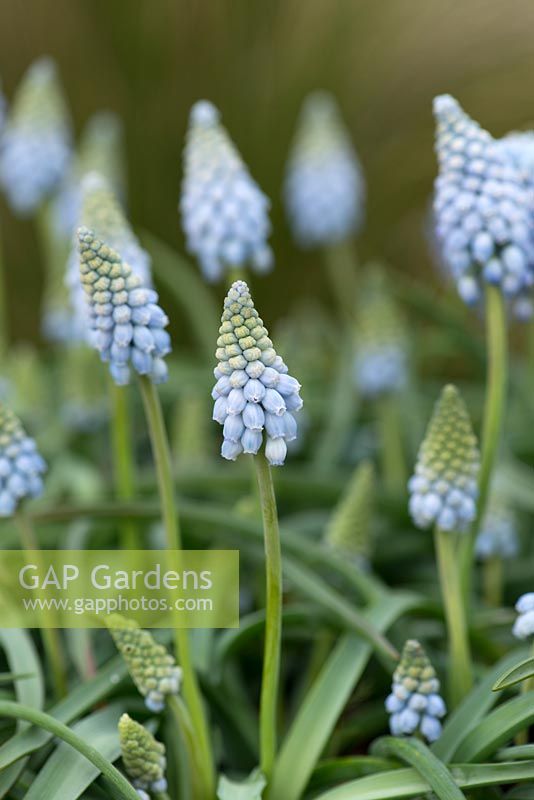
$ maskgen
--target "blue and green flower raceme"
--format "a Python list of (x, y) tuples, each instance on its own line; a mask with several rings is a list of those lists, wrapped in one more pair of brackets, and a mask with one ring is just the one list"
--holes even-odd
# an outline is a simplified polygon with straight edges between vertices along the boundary
[(519, 597), (515, 605), (515, 609), (518, 615), (513, 627), (513, 633), (515, 637), (522, 640), (526, 639), (534, 634), (534, 592), (528, 592)]
[(497, 141), (466, 114), (455, 99), (449, 95), (441, 95), (434, 99), (434, 112), (437, 124), (436, 145), (440, 171), (435, 183), (434, 209), (437, 235), (443, 255), (462, 298), (467, 304), (475, 304), (481, 299), (484, 284), (497, 285), (512, 302), (519, 301), (518, 309), (524, 313), (524, 299), (529, 296), (534, 282), (534, 255), (533, 218), (534, 208), (532, 184), (510, 153), (505, 141)]
[(142, 800), (149, 800), (149, 793), (160, 793), (167, 791), (167, 781), (165, 777), (166, 764), (165, 747), (142, 725), (133, 720), (128, 714), (124, 713), (120, 718), (118, 726), (122, 760), (125, 771)]
[(306, 99), (299, 118), (297, 130), (288, 161), (284, 190), (284, 197), (290, 223), (295, 238), (302, 246), (309, 247), (334, 244), (358, 232), (363, 223), (365, 210), (365, 184), (360, 164), (341, 116), (334, 97), (325, 92), (320, 91), (312, 94)]
[(106, 618), (106, 625), (112, 636), (117, 648), (123, 657), (133, 680), (140, 693), (144, 698), (146, 707), (155, 714), (163, 711), (166, 696), (179, 694), (182, 678), (182, 670), (176, 663), (173, 657), (163, 645), (157, 643), (149, 632), (140, 628), (135, 621), (127, 619), (117, 614), (113, 614)]
[[(91, 172), (85, 175), (80, 185), (81, 206), (79, 212), (77, 224), (94, 232), (95, 236), (103, 241), (120, 254), (121, 259), (126, 262), (145, 287), (152, 288), (151, 263), (149, 255), (140, 245), (127, 220), (110, 182), (102, 174)], [(80, 282), (80, 258), (77, 237), (75, 237), (68, 261), (65, 281), (69, 290), (72, 313), (72, 325), (68, 337), (72, 340), (86, 340), (90, 330), (87, 306), (83, 286)]]
[(0, 517), (9, 517), (15, 513), (19, 505), (24, 499), (37, 497), (42, 493), (43, 485), (42, 477), (46, 469), (46, 463), (38, 451), (35, 441), (26, 434), (18, 417), (6, 406), (0, 403)]
[(405, 387), (408, 379), (408, 343), (404, 324), (396, 306), (387, 290), (384, 277), (379, 270), (369, 274), (367, 284), (363, 289), (357, 313), (354, 371), (355, 382), (362, 396), (372, 398), (397, 393)]
[(80, 274), (88, 305), (89, 317), (90, 342), (100, 354), (102, 361), (107, 362), (112, 377), (117, 385), (129, 384), (132, 369), (140, 375), (148, 376), (153, 383), (166, 382), (168, 371), (164, 358), (171, 350), (170, 336), (165, 330), (169, 320), (158, 304), (158, 295), (153, 289), (148, 287), (119, 254), (101, 240), (88, 228), (83, 227), (78, 230), (80, 262)]
[(184, 175), (180, 206), (188, 250), (195, 255), (207, 280), (217, 281), (230, 269), (250, 266), (255, 272), (264, 273), (270, 270), (273, 264), (273, 253), (267, 242), (271, 228), (268, 214), (271, 203), (253, 179), (236, 148), (221, 123), (219, 111), (209, 101), (199, 101), (192, 107), (184, 154)]
[(424, 529), (436, 524), (441, 530), (461, 532), (466, 531), (475, 518), (478, 493), (477, 478), (480, 467), (480, 456), (476, 440), (465, 404), (456, 387), (449, 385), (444, 388), (436, 405), (418, 454), (415, 472), (409, 482), (410, 499), (409, 510), (415, 525)]
[(435, 671), (422, 646), (417, 640), (408, 640), (404, 646), (400, 662), (393, 676), (392, 692), (385, 701), (385, 707), (390, 716), (390, 731), (395, 736), (421, 734), (429, 743), (438, 740), (442, 730), (441, 720), (446, 713), (446, 706), (440, 694), (440, 684)]
[(242, 453), (256, 454), (263, 445), (265, 433), (265, 455), (271, 465), (283, 465), (287, 452), (287, 443), (297, 438), (297, 425), (295, 414), (302, 406), (299, 382), (288, 374), (288, 370), (283, 360), (276, 352), (251, 297), (247, 284), (237, 280), (230, 289), (225, 299), (216, 353), (218, 364), (214, 372), (217, 381), (212, 393), (214, 402), (213, 419), (223, 426), (223, 442), (221, 454), (225, 459), (234, 460)]
[(476, 541), (476, 556), (482, 561), (495, 557), (506, 559), (515, 558), (519, 553), (519, 538), (516, 518), (512, 511), (502, 502), (496, 498), (490, 501), (488, 509), (484, 515)]
[(33, 64), (26, 73), (11, 105), (2, 135), (0, 151), (0, 182), (14, 211), (22, 215), (31, 215), (56, 188), (67, 170), (72, 154), (71, 129), (69, 116), (59, 83), (56, 68), (51, 58), (43, 58)]
[(56, 232), (61, 237), (70, 240), (80, 222), (83, 198), (82, 183), (84, 176), (94, 171), (104, 177), (112, 190), (122, 199), (125, 188), (125, 169), (122, 152), (123, 142), (123, 131), (120, 118), (112, 112), (102, 111), (95, 114), (91, 117), (84, 128), (78, 150), (62, 183), (53, 201), (52, 213)]

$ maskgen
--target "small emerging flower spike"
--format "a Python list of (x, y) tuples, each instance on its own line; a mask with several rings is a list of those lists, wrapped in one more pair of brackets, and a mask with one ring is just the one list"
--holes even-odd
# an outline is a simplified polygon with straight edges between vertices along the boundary
[(221, 454), (225, 459), (234, 460), (242, 453), (257, 454), (265, 440), (265, 455), (271, 465), (283, 465), (287, 451), (287, 443), (297, 438), (297, 425), (294, 413), (301, 408), (300, 383), (288, 374), (288, 370), (281, 357), (277, 355), (263, 322), (254, 306), (247, 284), (238, 280), (231, 287), (225, 300), (216, 354), (219, 363), (214, 372), (217, 381), (212, 393), (214, 401), (213, 419), (223, 426), (223, 442)]
[(180, 206), (188, 250), (198, 258), (203, 273), (207, 280), (218, 281), (227, 269), (249, 266), (258, 273), (269, 272), (273, 263), (273, 254), (267, 242), (271, 228), (268, 214), (270, 203), (253, 179), (221, 122), (219, 112), (209, 101), (199, 101), (192, 108), (184, 155), (184, 176)]
[(111, 112), (102, 111), (93, 115), (84, 127), (78, 151), (53, 202), (53, 221), (57, 234), (70, 241), (80, 220), (82, 201), (82, 179), (88, 174), (94, 172), (104, 177), (110, 187), (122, 200), (125, 188), (125, 167), (123, 157), (123, 130), (120, 118)]
[(392, 692), (386, 700), (385, 707), (390, 716), (390, 729), (393, 736), (412, 735), (419, 732), (429, 743), (437, 740), (441, 734), (442, 727), (440, 720), (446, 713), (446, 706), (440, 694), (440, 684), (432, 665), (420, 643), (415, 640), (408, 640), (403, 649), (401, 660), (393, 676)]
[(46, 464), (37, 449), (35, 441), (26, 434), (18, 417), (5, 406), (0, 403), (0, 517), (8, 517), (14, 514), (20, 502), (25, 498), (38, 497), (42, 492), (43, 487), (42, 476), (46, 470)]
[(164, 329), (168, 323), (168, 318), (158, 304), (158, 295), (153, 289), (146, 287), (127, 262), (123, 261), (117, 252), (97, 238), (94, 233), (86, 228), (79, 228), (78, 235), (81, 280), (89, 307), (90, 342), (99, 351), (102, 361), (108, 362), (111, 375), (117, 385), (127, 385), (130, 379), (130, 365), (138, 374), (148, 376), (154, 384), (167, 380), (167, 367), (163, 358), (171, 351), (170, 336)]
[(518, 301), (528, 295), (534, 282), (534, 254), (532, 181), (528, 179), (505, 144), (497, 141), (466, 114), (451, 95), (441, 95), (434, 100), (434, 112), (437, 124), (436, 145), (440, 171), (435, 183), (434, 206), (437, 236), (446, 262), (463, 300), (470, 305), (481, 300), (483, 283), (499, 286), (506, 297)]
[(131, 676), (140, 693), (144, 697), (147, 708), (154, 713), (161, 712), (164, 707), (166, 696), (179, 694), (182, 677), (182, 671), (163, 645), (157, 643), (149, 632), (141, 629), (134, 621), (126, 619), (117, 614), (107, 617), (106, 624), (118, 649), (125, 661)]
[(149, 796), (145, 792), (157, 793), (166, 791), (167, 783), (165, 776), (166, 765), (165, 748), (144, 726), (138, 723), (125, 713), (121, 717), (118, 726), (122, 760), (124, 768), (134, 787), (139, 793), (141, 798)]
[(362, 462), (355, 470), (352, 478), (342, 498), (337, 506), (327, 527), (325, 537), (327, 544), (345, 557), (353, 558), (365, 566), (368, 562), (370, 553), (370, 530), (374, 492), (375, 477), (373, 464), (369, 462)]
[(405, 387), (408, 377), (408, 342), (404, 323), (392, 298), (387, 290), (385, 278), (379, 269), (369, 273), (367, 284), (363, 289), (357, 315), (354, 372), (356, 386), (362, 396), (372, 399), (399, 392)]
[(65, 173), (71, 157), (71, 133), (69, 116), (58, 80), (56, 67), (51, 59), (43, 58), (32, 65), (25, 75), (13, 101), (2, 137), (0, 152), (0, 182), (14, 211), (23, 215), (28, 215), (34, 212), (42, 202), (57, 186)]
[(365, 200), (365, 185), (359, 161), (341, 117), (334, 97), (325, 92), (315, 92), (307, 98), (302, 109), (295, 138), (288, 162), (284, 193), (289, 219), (295, 238), (302, 246), (309, 247), (334, 244), (358, 232), (363, 223)]
[(409, 509), (415, 524), (421, 528), (427, 528), (435, 523), (441, 530), (461, 532), (465, 531), (476, 517), (476, 502), (478, 494), (477, 480), (480, 464), (479, 450), (466, 407), (456, 387), (449, 385), (444, 388), (435, 408), (424, 439), (419, 451), (414, 475), (410, 480), (408, 486), (411, 495)]

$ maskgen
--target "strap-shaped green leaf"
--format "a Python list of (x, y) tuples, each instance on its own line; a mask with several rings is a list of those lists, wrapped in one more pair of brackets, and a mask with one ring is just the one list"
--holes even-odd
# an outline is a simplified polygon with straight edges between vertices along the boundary
[(391, 737), (385, 737), (376, 742), (372, 750), (376, 755), (387, 756), (394, 756), (413, 767), (424, 780), (440, 800), (465, 800), (465, 796), (459, 788), (449, 770), (430, 750), (424, 743), (413, 737), (406, 739)]
[(529, 726), (534, 720), (534, 692), (528, 692), (501, 705), (469, 731), (457, 749), (455, 756), (466, 762), (471, 762), (485, 758), (494, 752), (513, 737), (515, 733)]
[(492, 687), (493, 692), (508, 688), (519, 683), (534, 677), (534, 657), (529, 657), (516, 665), (502, 674)]
[[(428, 791), (428, 784), (414, 768), (395, 770), (366, 777), (346, 783), (317, 796), (314, 800), (401, 800), (423, 794)], [(460, 789), (467, 790), (481, 787), (500, 786), (507, 784), (534, 780), (534, 761), (497, 764), (462, 764), (451, 766), (450, 771)]]

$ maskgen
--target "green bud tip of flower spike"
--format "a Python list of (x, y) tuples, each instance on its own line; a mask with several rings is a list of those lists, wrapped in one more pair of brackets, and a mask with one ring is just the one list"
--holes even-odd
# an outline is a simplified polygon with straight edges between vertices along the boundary
[(159, 792), (166, 792), (167, 785), (165, 774), (166, 762), (164, 745), (156, 740), (152, 734), (142, 725), (133, 720), (128, 714), (124, 713), (121, 717), (118, 726), (122, 760), (126, 773), (132, 781), (135, 788), (142, 791)]
[(125, 661), (131, 676), (139, 691), (144, 697), (147, 708), (155, 713), (163, 710), (166, 695), (175, 695), (179, 692), (182, 676), (182, 669), (177, 666), (174, 658), (168, 652), (164, 646), (156, 642), (148, 631), (140, 629), (136, 622), (124, 618), (116, 613), (106, 618), (106, 625), (111, 634), (118, 649)]
[(326, 529), (325, 540), (328, 545), (343, 554), (367, 561), (370, 553), (370, 529), (371, 515), (374, 496), (375, 472), (372, 462), (365, 461), (358, 465), (344, 494), (337, 506)]

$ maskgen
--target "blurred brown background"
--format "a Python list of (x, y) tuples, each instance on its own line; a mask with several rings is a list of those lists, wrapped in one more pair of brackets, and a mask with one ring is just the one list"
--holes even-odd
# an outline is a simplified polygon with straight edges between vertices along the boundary
[[(431, 100), (436, 93), (451, 91), (475, 118), (496, 135), (534, 120), (534, 2), (526, 0), (203, 0), (0, 0), (0, 74), (8, 99), (29, 62), (45, 53), (58, 61), (77, 131), (92, 112), (105, 107), (116, 110), (125, 121), (132, 221), (181, 248), (183, 244), (177, 212), (183, 138), (190, 105), (201, 96), (219, 104), (226, 124), (254, 175), (273, 202), (274, 242), (277, 270), (261, 282), (262, 309), (269, 320), (283, 312), (299, 292), (322, 295), (326, 285), (317, 254), (299, 254), (291, 243), (279, 200), (284, 163), (300, 102), (307, 91), (323, 86), (337, 95), (365, 169), (368, 186), (368, 222), (359, 243), (363, 257), (384, 256), (403, 270), (426, 274), (435, 281), (422, 228), (435, 170)], [(41, 269), (32, 224), (14, 219), (0, 199), (0, 219), (8, 263), (12, 332), (16, 338), (37, 336)]]

